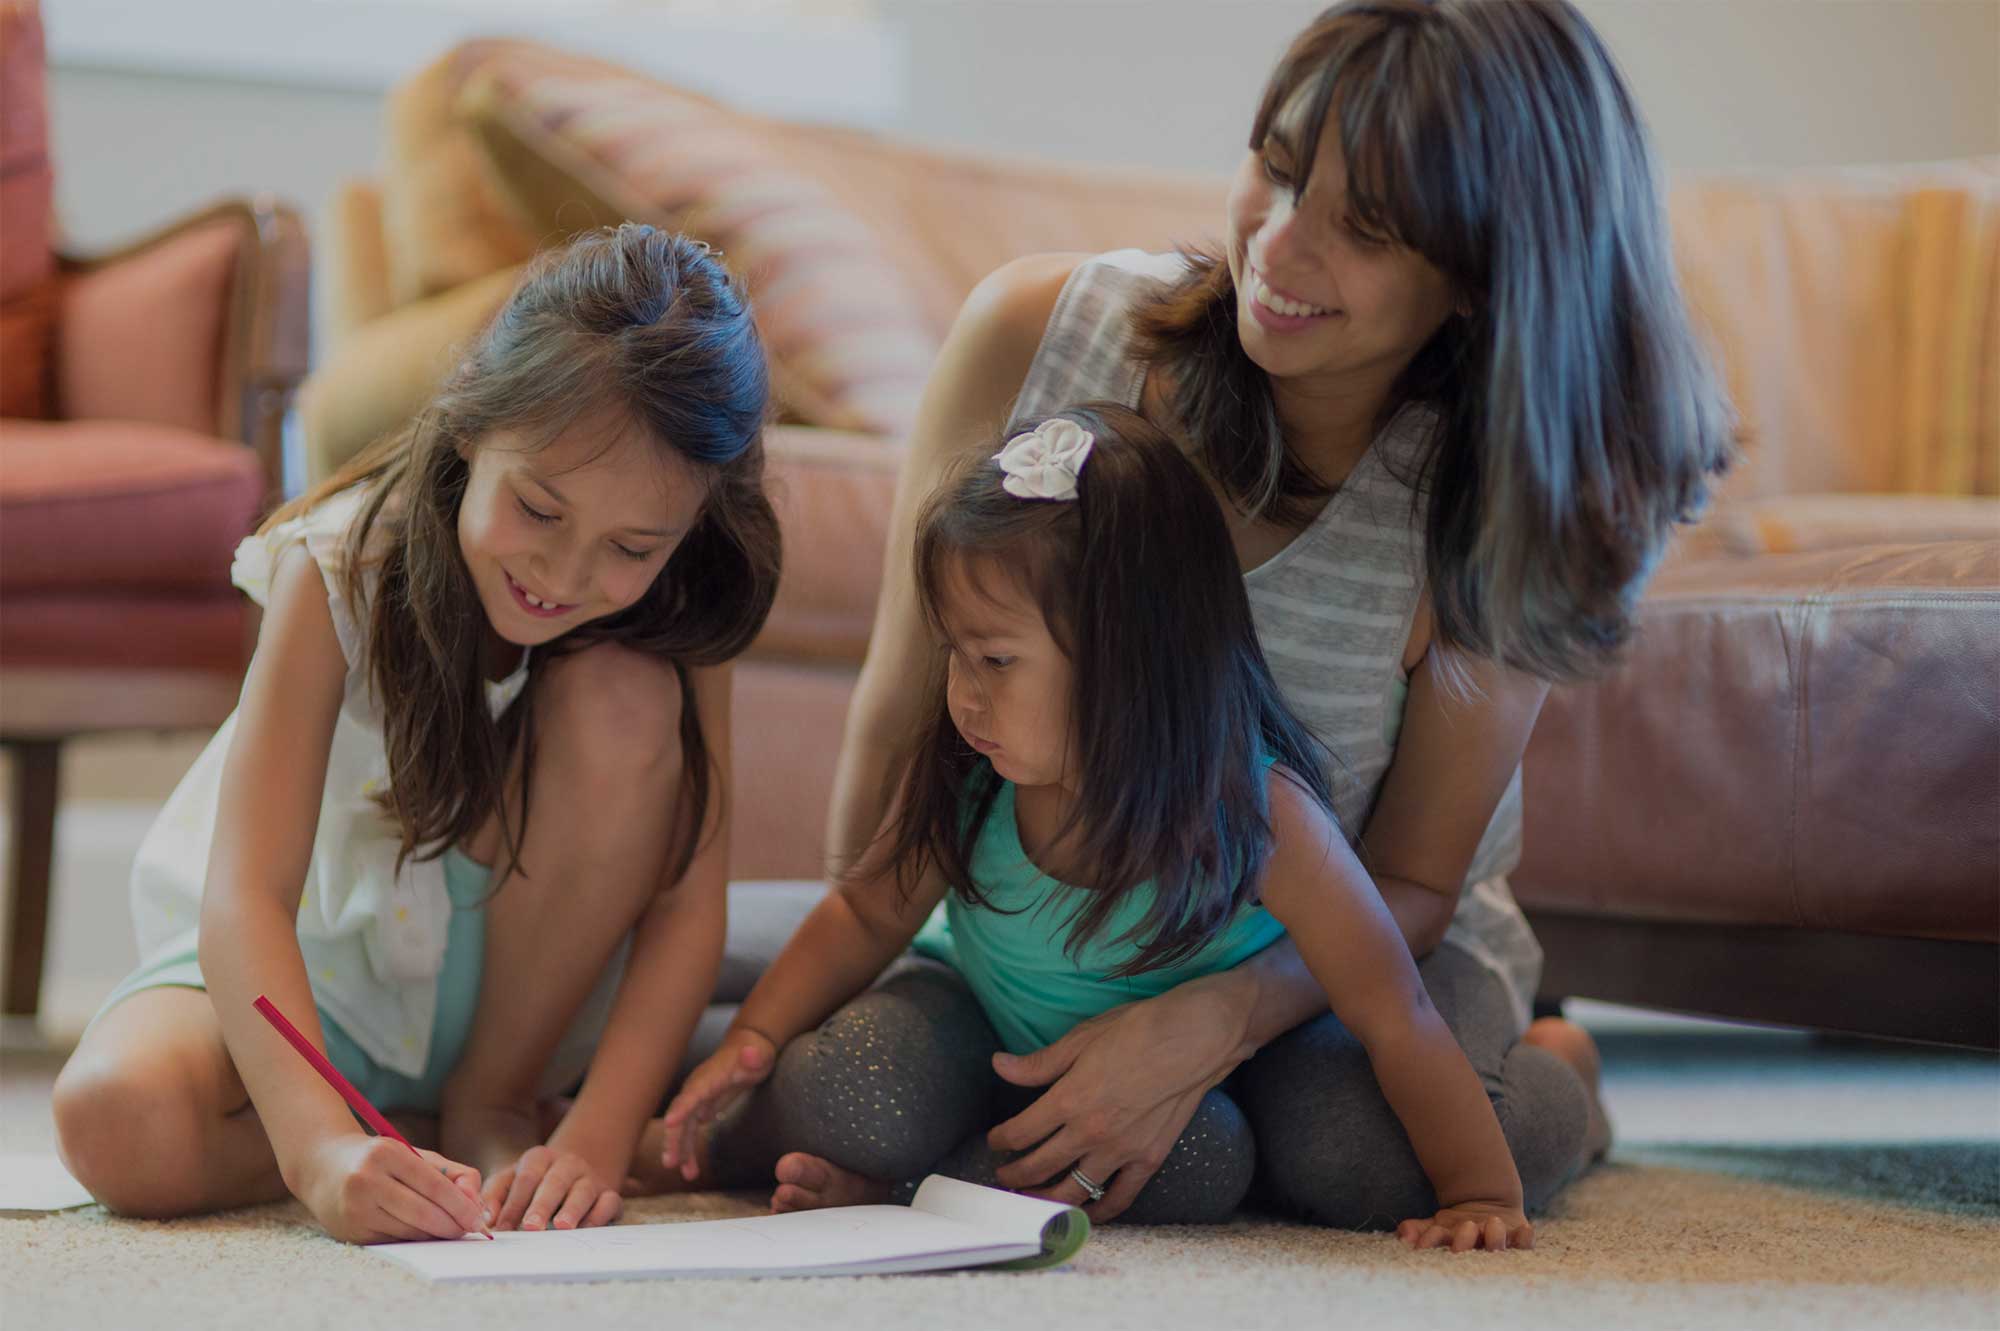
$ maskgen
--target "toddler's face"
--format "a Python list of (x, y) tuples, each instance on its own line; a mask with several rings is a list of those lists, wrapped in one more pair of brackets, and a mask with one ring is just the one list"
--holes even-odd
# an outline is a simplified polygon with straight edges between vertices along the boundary
[(973, 569), (960, 559), (946, 570), (940, 614), (948, 634), (947, 699), (952, 721), (967, 744), (987, 756), (998, 775), (1023, 787), (1070, 783), (1072, 664), (1051, 636), (1038, 605), (1001, 570), (991, 566)]
[(508, 431), (495, 432), (470, 451), (468, 484), (458, 515), (458, 541), (492, 629), (509, 644), (533, 647), (581, 625), (623, 611), (645, 594), (702, 509), (706, 488), (696, 467), (659, 446), (620, 420), (582, 421), (539, 450), (528, 451), (525, 440)]

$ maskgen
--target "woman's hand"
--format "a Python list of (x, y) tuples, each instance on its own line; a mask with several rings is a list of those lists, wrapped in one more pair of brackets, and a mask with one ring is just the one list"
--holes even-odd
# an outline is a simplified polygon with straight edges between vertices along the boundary
[[(1245, 1037), (1245, 1016), (1207, 976), (1156, 997), (1123, 1005), (1079, 1024), (1055, 1043), (1027, 1056), (995, 1055), (994, 1066), (1001, 1076), (1020, 1086), (1051, 1086), (1031, 1107), (990, 1131), (987, 1141), (996, 1151), (1029, 1153), (996, 1171), (999, 1183), (1012, 1189), (1040, 1189), (1038, 1195), (1082, 1207), (1095, 1223), (1105, 1222), (1125, 1211), (1164, 1161), (1208, 1091), (1224, 1080), (1254, 1050)], [(1069, 1174), (1073, 1168), (1107, 1190), (1095, 1203)]]
[(1533, 1228), (1520, 1206), (1497, 1202), (1466, 1201), (1441, 1209), (1430, 1219), (1406, 1219), (1397, 1227), (1397, 1236), (1405, 1245), (1415, 1249), (1426, 1249), (1449, 1245), (1452, 1252), (1463, 1252), (1481, 1248), (1498, 1252), (1511, 1247), (1525, 1249), (1533, 1247)]
[(574, 1152), (538, 1145), (525, 1150), (514, 1165), (495, 1174), (484, 1190), (486, 1204), (494, 1215), (493, 1228), (535, 1231), (608, 1225), (617, 1219), (623, 1209), (620, 1188), (626, 1171), (607, 1169)]
[(357, 1131), (324, 1137), (309, 1150), (295, 1191), (320, 1223), (335, 1239), (358, 1244), (405, 1240), (453, 1240), (488, 1230), (482, 1209), (479, 1172), (431, 1151), (417, 1151), (391, 1138), (368, 1136)]
[(754, 1030), (738, 1029), (729, 1032), (718, 1049), (691, 1073), (669, 1105), (662, 1120), (662, 1165), (670, 1171), (678, 1167), (686, 1180), (696, 1180), (700, 1167), (697, 1146), (702, 1129), (739, 1100), (747, 1091), (768, 1078), (775, 1064), (777, 1051), (771, 1040)]

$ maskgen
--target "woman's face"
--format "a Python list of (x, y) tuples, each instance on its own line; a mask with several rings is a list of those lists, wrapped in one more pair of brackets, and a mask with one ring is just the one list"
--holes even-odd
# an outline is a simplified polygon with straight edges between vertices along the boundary
[(1320, 136), (1306, 194), (1295, 200), (1294, 184), (1305, 172), (1298, 155), (1300, 97), (1274, 117), (1262, 149), (1247, 153), (1234, 179), (1228, 201), (1228, 262), (1236, 285), (1238, 334), (1248, 357), (1273, 378), (1336, 387), (1344, 380), (1386, 383), (1403, 369), (1452, 312), (1455, 297), (1445, 276), (1417, 252), (1360, 228), (1347, 207), (1345, 166), (1336, 123), (1329, 122)]

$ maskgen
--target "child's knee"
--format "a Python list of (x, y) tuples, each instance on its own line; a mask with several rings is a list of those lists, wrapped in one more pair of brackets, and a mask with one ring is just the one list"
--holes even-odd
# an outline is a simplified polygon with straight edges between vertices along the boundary
[(1136, 1224), (1205, 1224), (1225, 1222), (1235, 1214), (1251, 1190), (1257, 1166), (1258, 1146), (1246, 1115), (1231, 1097), (1218, 1089), (1205, 1094), (1190, 1122), (1121, 1219)]
[(57, 1079), (51, 1100), (59, 1154), (72, 1176), (113, 1212), (132, 1216), (161, 1217), (186, 1213), (195, 1207), (199, 1146), (194, 1126), (194, 1107), (163, 1069), (148, 1065), (116, 1065), (101, 1060), (72, 1058)]
[(966, 1133), (982, 1125), (991, 1075), (983, 1063), (937, 1041), (935, 1029), (912, 1029), (896, 1005), (877, 992), (848, 1005), (817, 1030), (793, 1040), (781, 1053), (771, 1085), (788, 1143), (871, 1178), (900, 1182), (934, 1166)]
[(683, 689), (671, 662), (615, 643), (601, 643), (553, 661), (539, 687), (536, 739), (538, 761), (560, 762), (573, 777), (587, 780), (593, 771), (623, 777), (668, 764), (679, 768)]

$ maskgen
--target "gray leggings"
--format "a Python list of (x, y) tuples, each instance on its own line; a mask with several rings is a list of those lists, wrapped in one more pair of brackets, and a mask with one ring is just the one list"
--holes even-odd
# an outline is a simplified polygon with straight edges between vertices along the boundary
[[(990, 1069), (998, 1039), (963, 979), (940, 963), (905, 957), (869, 991), (784, 1048), (772, 1077), (718, 1128), (710, 1148), (711, 1176), (721, 1186), (767, 1186), (780, 1153), (803, 1150), (870, 1178), (908, 1183), (935, 1171), (989, 1185), (1001, 1160), (985, 1144), (985, 1132), (1030, 1104), (1040, 1090), (1013, 1087)], [(1358, 1042), (1330, 1013), (1302, 1024), (1264, 1048), (1203, 1101), (1166, 1160), (1121, 1219), (1139, 1223), (1204, 1223), (1224, 1220), (1246, 1201), (1311, 1222), (1345, 1228), (1380, 1228), (1435, 1211), (1435, 1195)], [(1446, 944), (1419, 966), (1429, 994), (1488, 1091), (1521, 1175), (1530, 1212), (1544, 1205), (1580, 1165), (1587, 1117), (1586, 1091), (1569, 1066), (1544, 1050), (1518, 1043), (1506, 991), (1470, 954)]]

